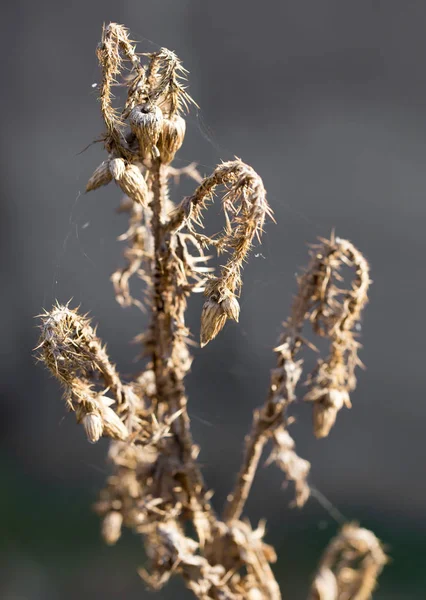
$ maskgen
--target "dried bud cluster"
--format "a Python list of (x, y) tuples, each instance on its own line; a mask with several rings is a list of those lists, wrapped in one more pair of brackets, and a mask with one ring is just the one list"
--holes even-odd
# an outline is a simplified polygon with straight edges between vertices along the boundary
[[(76, 310), (57, 304), (51, 311), (41, 315), (42, 320), (40, 341), (38, 347), (38, 357), (64, 386), (64, 395), (70, 409), (75, 410), (77, 421), (82, 423), (89, 441), (95, 443), (103, 435), (119, 440), (125, 440), (128, 435), (127, 429), (115, 412), (109, 407), (115, 402), (121, 403), (127, 393), (121, 382), (114, 366), (109, 360), (105, 350), (86, 316), (81, 316)], [(109, 388), (116, 396), (116, 400), (109, 399), (102, 394)]]
[[(330, 353), (307, 379), (309, 390), (305, 399), (314, 402), (314, 433), (319, 437), (327, 435), (343, 405), (350, 406), (349, 394), (354, 388), (358, 346), (354, 332), (366, 301), (369, 282), (368, 265), (351, 243), (334, 237), (315, 249), (309, 269), (299, 279), (299, 291), (275, 353), (277, 358), (264, 405), (254, 413), (251, 432), (247, 437), (242, 467), (221, 517), (215, 513), (197, 460), (199, 449), (192, 440), (184, 379), (191, 366), (189, 331), (184, 320), (189, 295), (201, 291), (206, 297), (201, 316), (201, 347), (216, 337), (228, 319), (239, 322), (242, 267), (256, 238), (259, 242), (266, 218), (273, 218), (261, 177), (240, 159), (220, 164), (209, 177), (202, 178), (192, 164), (179, 170), (170, 165), (184, 140), (186, 126), (183, 114), (193, 102), (185, 88), (186, 72), (176, 55), (165, 48), (148, 55), (144, 66), (124, 26), (112, 23), (104, 27), (97, 54), (102, 71), (100, 104), (106, 130), (103, 138), (108, 157), (94, 172), (87, 185), (88, 192), (114, 181), (126, 196), (119, 210), (129, 214), (128, 230), (118, 239), (126, 242), (125, 265), (111, 276), (118, 303), (122, 306), (136, 306), (149, 313), (149, 327), (134, 339), (142, 348), (143, 369), (130, 384), (124, 385), (88, 318), (59, 303), (41, 317), (41, 334), (38, 355), (62, 385), (69, 409), (74, 411), (91, 444), (105, 436), (111, 439), (109, 458), (113, 468), (95, 508), (102, 519), (102, 536), (109, 546), (118, 542), (124, 526), (143, 536), (150, 567), (138, 571), (147, 584), (158, 590), (174, 574), (180, 574), (189, 590), (201, 600), (280, 600), (281, 594), (270, 565), (277, 559), (273, 548), (264, 542), (265, 528), (262, 522), (256, 530), (241, 518), (264, 447), (271, 440), (272, 448), (268, 463), (274, 462), (295, 485), (295, 505), (302, 506), (309, 497), (308, 479), (310, 464), (295, 453), (295, 442), (287, 430), (292, 421), (286, 411), (296, 399), (296, 387), (302, 375), (303, 362), (297, 354), (309, 343), (301, 336), (304, 322), (311, 322), (315, 333), (330, 340)], [(378, 541), (370, 532), (347, 525), (327, 550), (313, 585), (312, 598), (319, 600), (366, 600), (386, 559)], [(210, 237), (200, 233), (202, 215), (219, 188), (223, 188), (222, 203), (225, 225), (221, 232)], [(176, 207), (170, 199), (169, 184), (185, 174), (196, 181), (198, 187)], [(228, 258), (214, 275), (204, 250), (213, 247)], [(355, 278), (349, 290), (339, 287), (339, 269), (345, 264), (355, 268)], [(128, 89), (123, 110), (113, 107), (112, 87), (117, 84)], [(144, 287), (143, 299), (132, 293), (129, 282), (136, 275)]]
[(89, 443), (96, 443), (103, 435), (112, 439), (124, 441), (128, 438), (129, 434), (128, 430), (120, 418), (114, 410), (110, 408), (114, 401), (102, 395), (93, 396), (89, 396), (75, 408), (77, 421), (82, 423), (84, 427)]

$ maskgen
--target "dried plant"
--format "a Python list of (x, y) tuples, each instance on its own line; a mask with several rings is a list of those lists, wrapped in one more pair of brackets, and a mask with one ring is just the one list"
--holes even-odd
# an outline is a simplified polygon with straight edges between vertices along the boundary
[[(182, 576), (188, 588), (199, 598), (239, 600), (280, 599), (280, 591), (270, 566), (276, 558), (273, 548), (264, 542), (264, 522), (254, 529), (242, 515), (265, 444), (272, 442), (269, 463), (275, 463), (295, 486), (295, 504), (302, 507), (310, 495), (309, 462), (299, 457), (288, 429), (293, 419), (287, 415), (303, 373), (302, 351), (313, 347), (303, 334), (304, 324), (310, 324), (314, 334), (330, 341), (329, 355), (318, 360), (315, 370), (304, 378), (308, 389), (304, 399), (314, 404), (314, 432), (317, 437), (327, 436), (342, 406), (350, 407), (349, 394), (355, 389), (359, 344), (355, 335), (370, 284), (368, 264), (352, 243), (333, 236), (312, 248), (310, 265), (298, 279), (298, 292), (275, 353), (276, 357), (264, 406), (255, 411), (251, 430), (247, 437), (242, 467), (221, 516), (215, 511), (197, 459), (199, 450), (192, 440), (184, 380), (191, 366), (189, 331), (184, 322), (187, 300), (191, 293), (203, 292), (206, 298), (201, 315), (201, 347), (216, 338), (228, 319), (239, 321), (242, 268), (256, 238), (260, 242), (265, 221), (273, 219), (262, 180), (253, 169), (239, 159), (219, 165), (209, 177), (201, 178), (194, 164), (176, 170), (171, 164), (185, 137), (185, 113), (193, 102), (185, 87), (186, 72), (175, 54), (165, 49), (146, 55), (144, 65), (123, 26), (112, 23), (104, 27), (97, 53), (101, 69), (100, 104), (106, 130), (102, 138), (108, 156), (88, 181), (87, 192), (114, 181), (126, 196), (119, 210), (129, 212), (129, 229), (120, 239), (128, 243), (124, 253), (126, 265), (111, 276), (117, 300), (121, 306), (135, 305), (151, 315), (148, 330), (135, 338), (143, 346), (144, 368), (130, 384), (122, 381), (88, 318), (69, 306), (57, 304), (41, 316), (41, 336), (37, 354), (62, 385), (66, 403), (93, 444), (102, 436), (111, 438), (109, 456), (113, 469), (95, 507), (102, 519), (102, 534), (107, 544), (116, 544), (125, 525), (143, 536), (151, 568), (139, 570), (142, 578), (157, 590), (176, 572)], [(380, 543), (370, 531), (347, 524), (327, 549), (314, 581), (311, 597), (323, 600), (368, 599), (386, 558)], [(220, 191), (225, 225), (222, 231), (210, 237), (202, 233), (202, 219), (209, 204)], [(182, 174), (193, 178), (199, 186), (176, 207), (170, 198), (169, 188)], [(209, 248), (227, 256), (217, 273), (207, 265)], [(113, 106), (113, 85), (128, 90), (122, 111)], [(144, 298), (134, 298), (130, 290), (130, 279), (136, 276), (144, 282)], [(346, 288), (340, 271), (345, 264), (353, 270), (353, 280)], [(193, 524), (194, 538), (188, 535), (188, 522)]]

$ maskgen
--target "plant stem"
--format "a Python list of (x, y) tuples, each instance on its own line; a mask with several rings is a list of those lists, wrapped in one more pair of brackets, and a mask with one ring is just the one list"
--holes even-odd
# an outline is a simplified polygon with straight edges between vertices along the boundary
[(184, 343), (179, 334), (179, 326), (183, 316), (176, 288), (175, 280), (170, 259), (171, 247), (171, 235), (165, 222), (165, 206), (168, 196), (168, 167), (156, 159), (151, 170), (153, 199), (151, 203), (153, 213), (152, 222), (155, 251), (154, 282), (152, 324), (153, 341), (152, 354), (158, 401), (167, 407), (170, 417), (182, 410), (181, 414), (173, 422), (171, 427), (180, 448), (181, 458), (189, 478), (188, 484), (191, 497), (197, 508), (212, 516), (211, 506), (205, 498), (206, 490), (200, 470), (193, 457), (194, 444), (190, 430), (190, 421), (187, 409), (187, 399), (183, 380), (182, 365), (176, 365), (177, 343)]
[(238, 519), (241, 515), (250, 491), (263, 449), (267, 441), (267, 437), (265, 434), (265, 430), (258, 415), (255, 415), (251, 433), (246, 438), (246, 444), (243, 463), (237, 478), (234, 491), (227, 498), (227, 503), (224, 513), (224, 520), (228, 522)]

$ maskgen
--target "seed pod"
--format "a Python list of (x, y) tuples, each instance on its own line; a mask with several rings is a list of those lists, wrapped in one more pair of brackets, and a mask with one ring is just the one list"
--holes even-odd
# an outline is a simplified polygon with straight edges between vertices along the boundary
[(99, 440), (102, 435), (104, 426), (102, 419), (98, 414), (94, 413), (89, 413), (84, 416), (82, 421), (89, 443), (95, 443)]
[(158, 147), (162, 161), (165, 163), (171, 163), (176, 153), (182, 145), (186, 130), (186, 123), (184, 119), (178, 115), (176, 115), (171, 118), (164, 118), (162, 130), (158, 142)]
[(124, 193), (132, 199), (133, 201), (146, 207), (148, 198), (148, 190), (146, 182), (139, 168), (129, 163), (125, 168), (125, 170), (121, 177), (117, 181), (117, 183)]
[(117, 542), (121, 535), (121, 531), (123, 519), (123, 517), (121, 513), (117, 511), (111, 511), (106, 514), (103, 520), (101, 533), (105, 543), (109, 545), (113, 545)]
[(222, 308), (227, 317), (237, 322), (238, 322), (239, 318), (240, 308), (238, 301), (234, 295), (232, 295), (224, 299), (221, 303)]
[(124, 173), (126, 168), (125, 161), (121, 158), (114, 158), (109, 161), (109, 169), (112, 176), (116, 181), (120, 180)]
[(201, 320), (200, 345), (203, 347), (210, 341), (216, 337), (225, 324), (227, 317), (223, 309), (222, 304), (210, 297), (204, 304), (202, 309)]
[(89, 180), (86, 187), (86, 192), (94, 190), (102, 186), (106, 185), (112, 180), (112, 176), (109, 167), (109, 161), (103, 161), (97, 168), (92, 175)]
[(136, 135), (139, 143), (139, 151), (141, 156), (145, 158), (151, 155), (157, 158), (159, 155), (157, 144), (163, 125), (163, 115), (161, 109), (157, 106), (150, 104), (136, 105), (129, 114), (129, 121), (132, 132)]

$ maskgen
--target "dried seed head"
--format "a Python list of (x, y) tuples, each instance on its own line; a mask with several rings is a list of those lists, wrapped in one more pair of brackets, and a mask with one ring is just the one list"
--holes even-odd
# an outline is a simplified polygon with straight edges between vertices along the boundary
[(92, 175), (89, 180), (86, 187), (86, 192), (94, 190), (109, 183), (112, 179), (111, 173), (109, 167), (109, 161), (103, 161), (97, 168)]
[(238, 322), (240, 310), (239, 304), (232, 290), (222, 284), (220, 278), (212, 278), (206, 283), (204, 294), (208, 298), (203, 307), (201, 318), (201, 345), (202, 347), (217, 336), (223, 327), (228, 318)]
[(102, 418), (96, 413), (91, 413), (87, 414), (83, 417), (82, 421), (89, 443), (95, 443), (101, 438), (103, 431), (104, 427)]
[(312, 392), (306, 395), (305, 400), (314, 402), (313, 409), (313, 415), (314, 435), (318, 438), (327, 437), (336, 420), (337, 414), (342, 407), (346, 406), (350, 408), (351, 404), (349, 394), (346, 390), (340, 390), (332, 388), (319, 395), (317, 390), (312, 390)]
[(116, 413), (109, 407), (114, 401), (102, 395), (99, 399), (100, 409), (104, 427), (103, 431), (105, 435), (117, 440), (125, 441), (129, 437), (129, 432), (127, 428)]
[(113, 545), (117, 542), (121, 535), (121, 531), (122, 527), (123, 517), (121, 513), (117, 511), (111, 511), (106, 514), (103, 520), (101, 533), (105, 543), (109, 545)]
[(120, 178), (117, 182), (122, 191), (135, 202), (144, 206), (147, 206), (148, 190), (146, 182), (139, 168), (132, 164), (128, 164)]
[(138, 139), (140, 155), (145, 158), (151, 156), (158, 157), (159, 155), (157, 144), (163, 125), (163, 113), (159, 107), (153, 104), (144, 104), (135, 106), (130, 113), (129, 120), (131, 129)]
[(170, 163), (174, 158), (176, 153), (180, 148), (182, 146), (186, 130), (186, 123), (184, 119), (178, 115), (172, 116), (174, 117), (164, 119), (161, 133), (158, 142), (158, 147), (161, 159), (165, 163)]
[(122, 402), (122, 384), (115, 368), (90, 323), (89, 319), (66, 306), (56, 304), (52, 309), (41, 316), (41, 333), (38, 348), (40, 358), (65, 387), (65, 396), (69, 405), (76, 409), (79, 404), (83, 403), (86, 409), (81, 418), (88, 412), (92, 412), (89, 406), (97, 406), (96, 394), (93, 389), (93, 383), (98, 384), (100, 375), (105, 385), (112, 391), (118, 403)]
[(121, 179), (124, 173), (126, 168), (125, 161), (121, 158), (114, 158), (109, 161), (109, 169), (111, 174), (113, 178), (117, 181)]
[(225, 313), (227, 317), (237, 322), (239, 321), (240, 306), (238, 301), (234, 295), (230, 295), (230, 296), (224, 299), (221, 303), (222, 308)]
[(210, 297), (204, 304), (202, 309), (201, 320), (200, 345), (203, 347), (210, 341), (216, 337), (223, 327), (227, 319), (227, 315), (225, 313), (221, 303)]
[(314, 433), (315, 437), (320, 438), (327, 437), (331, 429), (335, 423), (338, 411), (332, 406), (329, 406), (316, 402), (313, 407), (313, 417)]
[(92, 368), (93, 360), (92, 346), (100, 343), (88, 319), (78, 314), (77, 310), (72, 310), (65, 306), (57, 304), (52, 309), (41, 316), (41, 334), (38, 348), (40, 352), (40, 358), (52, 372), (56, 376), (63, 382), (68, 384), (77, 372), (88, 372)]

